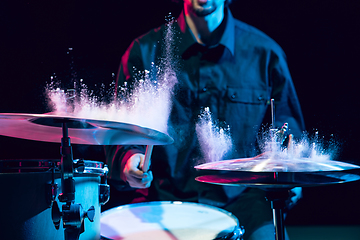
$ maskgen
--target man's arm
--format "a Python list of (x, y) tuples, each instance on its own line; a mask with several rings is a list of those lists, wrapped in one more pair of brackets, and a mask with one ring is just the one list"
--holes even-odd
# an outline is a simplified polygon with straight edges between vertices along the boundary
[[(132, 188), (145, 188), (149, 187), (153, 178), (152, 171), (144, 172), (140, 169), (143, 164), (145, 150), (144, 146), (139, 146), (127, 145), (125, 146), (106, 146), (105, 149), (106, 160), (109, 170), (108, 176), (109, 182), (119, 190), (128, 190)], [(127, 93), (132, 90), (132, 87), (136, 80), (135, 74), (144, 70), (141, 58), (141, 53), (138, 41), (135, 40), (128, 48), (122, 57), (117, 77), (116, 86), (116, 94), (118, 98), (127, 97)], [(118, 90), (123, 88), (126, 87), (125, 94), (124, 94), (123, 90)]]

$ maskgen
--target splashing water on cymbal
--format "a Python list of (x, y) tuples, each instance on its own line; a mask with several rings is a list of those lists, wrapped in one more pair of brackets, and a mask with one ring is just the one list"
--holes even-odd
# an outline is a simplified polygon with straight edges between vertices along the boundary
[[(174, 87), (177, 82), (176, 74), (178, 62), (176, 57), (173, 52), (176, 46), (174, 46), (174, 34), (172, 26), (172, 22), (169, 22), (163, 39), (165, 48), (159, 65), (157, 67), (153, 62), (151, 69), (135, 74), (136, 82), (131, 93), (126, 82), (116, 90), (114, 81), (107, 86), (101, 83), (96, 90), (90, 90), (81, 78), (79, 84), (72, 89), (65, 90), (61, 89), (61, 83), (53, 79), (46, 87), (46, 92), (49, 104), (54, 114), (59, 115), (69, 115), (75, 117), (128, 123), (150, 128), (166, 133), (169, 115), (172, 107), (172, 98), (174, 94)], [(205, 161), (210, 162), (223, 160), (223, 157), (233, 149), (232, 141), (229, 128), (224, 129), (218, 126), (213, 120), (209, 109), (205, 109), (199, 116), (199, 120), (196, 126), (196, 130), (199, 141), (202, 154)], [(325, 150), (321, 141), (317, 134), (314, 138), (306, 134), (300, 139), (293, 141), (291, 148), (283, 148), (270, 137), (269, 131), (263, 131), (258, 141), (261, 151), (259, 152), (272, 152), (272, 154), (283, 155), (295, 157), (310, 157), (314, 159), (319, 159), (330, 158), (337, 152), (338, 144), (334, 142)]]
[(208, 162), (212, 162), (222, 160), (225, 154), (231, 150), (233, 146), (229, 128), (223, 128), (218, 125), (212, 118), (211, 113), (209, 108), (207, 106), (199, 116), (199, 120), (196, 125), (196, 131), (200, 145), (201, 151), (205, 161)]
[(333, 135), (329, 140), (325, 140), (325, 137), (320, 137), (317, 130), (312, 137), (308, 132), (303, 132), (302, 136), (298, 136), (298, 138), (294, 138), (291, 134), (280, 133), (284, 135), (282, 138), (278, 138), (278, 136), (274, 136), (274, 130), (276, 135), (282, 131), (287, 124), (285, 123), (283, 127), (279, 129), (265, 128), (259, 132), (258, 142), (261, 154), (265, 154), (270, 159), (301, 159), (306, 158), (310, 159), (314, 161), (318, 161), (334, 159), (339, 152), (340, 144)]
[(177, 82), (175, 65), (177, 61), (173, 53), (173, 39), (172, 22), (169, 22), (166, 27), (164, 39), (165, 48), (158, 67), (152, 62), (152, 69), (139, 72), (135, 74), (134, 85), (130, 90), (127, 82), (115, 89), (115, 82), (111, 83), (108, 87), (103, 84), (95, 91), (89, 89), (81, 78), (79, 86), (74, 83), (74, 89), (62, 90), (60, 81), (54, 81), (54, 79), (47, 85), (45, 90), (49, 105), (53, 114), (58, 115), (63, 115), (87, 119), (93, 119), (128, 123), (150, 128), (167, 133), (167, 124), (172, 105), (173, 89)]

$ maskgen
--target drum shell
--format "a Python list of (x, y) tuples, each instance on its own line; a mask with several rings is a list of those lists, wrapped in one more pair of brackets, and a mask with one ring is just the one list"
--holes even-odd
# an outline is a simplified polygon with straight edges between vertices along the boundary
[[(51, 211), (49, 199), (49, 193), (47, 184), (51, 183), (52, 177), (52, 172), (23, 172), (19, 173), (0, 173), (1, 212), (0, 217), (0, 230), (2, 239), (19, 239), (30, 240), (47, 239), (64, 240), (64, 230), (61, 222), (59, 230), (56, 230), (51, 217)], [(100, 239), (100, 215), (99, 192), (100, 176), (96, 174), (84, 173), (79, 174), (74, 174), (75, 186), (75, 203), (81, 204), (84, 210), (88, 210), (91, 206), (95, 206), (95, 216), (94, 223), (85, 218), (85, 232), (80, 235), (80, 240), (95, 239)], [(58, 186), (58, 193), (61, 193), (61, 173), (55, 173), (55, 182)], [(57, 200), (60, 210), (63, 204)]]

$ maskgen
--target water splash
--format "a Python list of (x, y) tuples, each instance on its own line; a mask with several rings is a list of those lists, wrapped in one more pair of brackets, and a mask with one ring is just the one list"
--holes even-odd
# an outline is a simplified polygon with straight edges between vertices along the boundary
[[(264, 128), (260, 130), (258, 140), (260, 151), (258, 156), (265, 156), (269, 161), (273, 160), (286, 161), (300, 159), (307, 159), (320, 162), (335, 159), (339, 152), (341, 145), (335, 138), (332, 134), (330, 140), (326, 140), (325, 137), (320, 137), (318, 131), (315, 132), (313, 136), (306, 132), (298, 139), (291, 138), (288, 134), (285, 141), (281, 140), (274, 134), (274, 129), (264, 127)], [(204, 159), (198, 160), (196, 165), (201, 164), (226, 160), (226, 155), (232, 151), (235, 146), (233, 146), (229, 128), (226, 129), (220, 128), (212, 118), (209, 108), (205, 108), (201, 115), (199, 115), (199, 120), (196, 126), (196, 131), (200, 145), (200, 149)]]
[(326, 140), (325, 137), (320, 137), (317, 130), (312, 137), (308, 132), (303, 132), (303, 135), (298, 139), (292, 139), (288, 135), (287, 140), (283, 143), (276, 140), (272, 131), (274, 129), (265, 129), (260, 132), (258, 140), (259, 145), (261, 153), (266, 153), (270, 158), (289, 159), (302, 159), (306, 158), (314, 161), (318, 161), (335, 159), (339, 152), (341, 144), (332, 135), (330, 140)]
[(174, 36), (173, 25), (174, 21), (169, 21), (166, 25), (163, 39), (164, 43), (163, 55), (158, 66), (152, 63), (152, 68), (135, 74), (135, 83), (133, 87), (129, 87), (126, 82), (116, 90), (114, 81), (108, 86), (101, 84), (97, 86), (95, 90), (89, 89), (82, 79), (78, 85), (74, 80), (74, 89), (61, 89), (61, 82), (52, 80), (46, 87), (45, 91), (47, 98), (48, 104), (53, 114), (69, 116), (87, 119), (93, 119), (128, 123), (150, 128), (166, 133), (168, 120), (172, 105), (172, 98), (174, 94), (174, 88), (177, 82), (176, 71), (177, 58), (174, 53)]
[(199, 120), (196, 125), (196, 132), (199, 140), (201, 151), (205, 159), (202, 159), (207, 162), (213, 162), (217, 161), (222, 160), (225, 155), (231, 150), (233, 146), (229, 127), (226, 129), (220, 127), (212, 118), (209, 108), (205, 108), (199, 116)]
[(329, 160), (336, 159), (340, 149), (341, 145), (335, 138), (334, 135), (330, 136), (330, 139), (326, 140), (324, 136), (320, 136), (317, 130), (312, 137), (309, 133), (304, 133), (302, 139), (294, 143), (293, 147), (289, 149), (289, 154), (290, 154), (296, 157), (300, 157), (310, 158), (313, 160)]

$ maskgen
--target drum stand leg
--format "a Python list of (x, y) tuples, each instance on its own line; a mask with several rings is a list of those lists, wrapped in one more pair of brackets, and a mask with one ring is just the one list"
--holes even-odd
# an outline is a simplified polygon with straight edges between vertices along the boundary
[(271, 202), (271, 207), (273, 211), (273, 218), (275, 230), (275, 240), (285, 240), (284, 216), (283, 211), (286, 206), (286, 201), (289, 197), (289, 191), (288, 189), (284, 189), (278, 190), (274, 189), (276, 190), (270, 190), (266, 192), (266, 199)]

